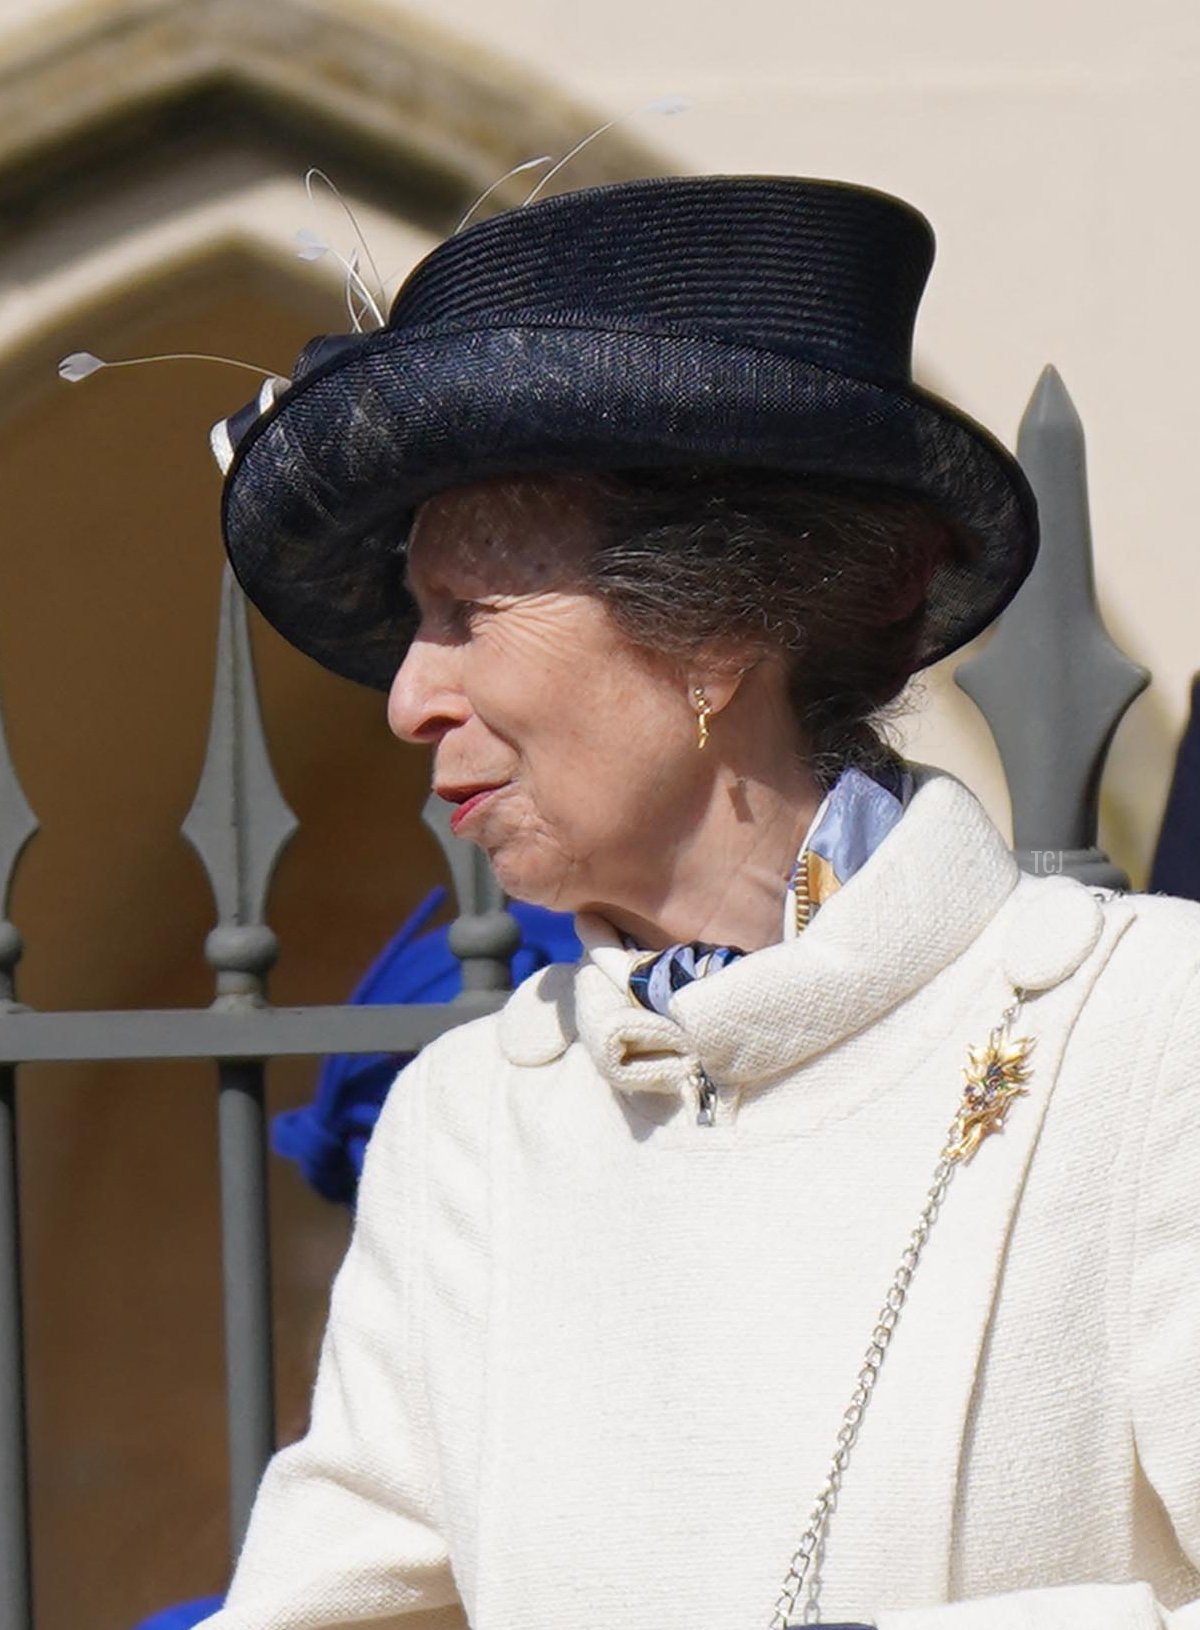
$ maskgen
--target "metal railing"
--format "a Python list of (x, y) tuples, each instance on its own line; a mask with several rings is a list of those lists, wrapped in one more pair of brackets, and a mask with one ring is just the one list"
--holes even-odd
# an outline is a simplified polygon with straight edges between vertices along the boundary
[[(275, 783), (263, 729), (243, 601), (227, 569), (222, 595), (214, 696), (206, 762), (183, 831), (200, 856), (215, 897), (218, 918), (204, 948), (215, 975), (215, 1001), (206, 1009), (81, 1012), (31, 1012), (15, 1000), (15, 973), (23, 942), (7, 915), (13, 877), (38, 824), (21, 790), (0, 725), (0, 1326), (0, 1630), (34, 1630), (30, 1582), (17, 1148), (17, 1070), (34, 1061), (195, 1058), (212, 1060), (217, 1079), (232, 1539), (236, 1555), (274, 1435), (264, 1086), (267, 1062), (283, 1056), (413, 1052), (444, 1031), (502, 1003), (520, 933), (482, 856), (450, 836), (445, 805), (432, 801), (425, 814), (446, 855), (459, 908), (449, 942), (462, 967), (462, 994), (451, 1004), (279, 1008), (267, 1002), (266, 979), (280, 947), (265, 918), (275, 864), (298, 825)], [(1017, 850), (1028, 870), (1055, 870), (1120, 887), (1125, 880), (1096, 846), (1099, 777), (1115, 726), (1149, 676), (1115, 650), (1098, 616), (1093, 588), (1082, 427), (1060, 379), (1049, 368), (1039, 383), (1022, 425), (1018, 452), (1040, 500), (1043, 547), (1033, 575), (982, 650), (959, 668), (958, 680), (983, 712), (996, 739), (1011, 792)]]

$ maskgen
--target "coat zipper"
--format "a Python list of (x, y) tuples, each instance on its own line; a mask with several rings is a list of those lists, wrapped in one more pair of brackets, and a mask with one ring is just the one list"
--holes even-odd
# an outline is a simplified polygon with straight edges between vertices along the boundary
[(696, 1064), (691, 1072), (688, 1083), (696, 1089), (698, 1106), (697, 1115), (697, 1125), (701, 1127), (712, 1127), (715, 1123), (718, 1100), (718, 1090), (702, 1065)]

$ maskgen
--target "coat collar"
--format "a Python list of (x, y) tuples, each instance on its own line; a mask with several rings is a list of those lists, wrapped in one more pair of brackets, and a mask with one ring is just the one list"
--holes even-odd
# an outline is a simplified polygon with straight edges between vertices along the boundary
[[(595, 917), (581, 917), (577, 925), (585, 955), (576, 969), (552, 967), (526, 982), (510, 1001), (501, 1018), (500, 1045), (511, 1062), (529, 1065), (551, 1062), (578, 1038), (601, 1074), (620, 1092), (681, 1092), (696, 1062), (719, 1084), (752, 1087), (778, 1077), (869, 1026), (922, 987), (965, 951), (1015, 893), (1020, 872), (1002, 837), (974, 795), (957, 778), (931, 767), (912, 764), (916, 787), (902, 819), (857, 874), (828, 901), (808, 931), (795, 940), (768, 947), (680, 990), (667, 1017), (637, 1007), (605, 968), (606, 958), (625, 956), (611, 927)], [(1086, 890), (1061, 878), (1018, 889), (1022, 902), (1005, 937), (1004, 970), (1011, 982), (1041, 990), (1067, 976), (1091, 950), (1099, 930), (1099, 908)]]

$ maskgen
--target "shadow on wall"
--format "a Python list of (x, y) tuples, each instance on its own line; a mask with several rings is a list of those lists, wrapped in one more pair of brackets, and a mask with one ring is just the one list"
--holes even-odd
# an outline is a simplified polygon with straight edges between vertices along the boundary
[[(198, 861), (178, 833), (200, 774), (207, 734), (222, 561), (217, 514), (220, 481), (207, 447), (207, 426), (253, 392), (248, 374), (183, 364), (107, 373), (78, 388), (56, 385), (7, 426), (0, 451), (5, 518), (0, 584), (0, 688), (12, 757), (42, 827), (19, 870), (11, 912), (28, 946), (17, 976), (20, 999), (43, 1009), (205, 1005), (213, 995), (201, 947), (215, 914)], [(20, 1081), (35, 1559), (39, 1630), (118, 1630), (164, 1603), (222, 1587), (228, 1564), (213, 1071), (201, 1063), (26, 1067)], [(389, 737), (381, 697), (326, 674), (252, 619), (267, 734), (279, 783), (302, 826), (279, 867), (268, 916), (284, 947), (270, 990), (279, 1003), (337, 1002), (413, 905), (443, 876), (440, 854), (418, 818), (429, 784), (426, 758)], [(301, 1431), (330, 1278), (345, 1245), (345, 1217), (315, 1198), (292, 1169), (273, 1171), (280, 1434)], [(257, 281), (234, 266), (214, 273), (189, 316), (132, 333), (65, 334), (61, 351), (89, 345), (110, 355), (188, 349), (264, 360), (284, 371), (313, 328), (312, 315), (266, 300)], [(299, 1059), (272, 1066), (272, 1111), (308, 1097), (317, 1062)]]

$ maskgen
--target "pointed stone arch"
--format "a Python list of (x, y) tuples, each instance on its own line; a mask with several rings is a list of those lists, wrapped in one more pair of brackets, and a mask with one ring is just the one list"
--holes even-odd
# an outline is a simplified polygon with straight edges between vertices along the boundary
[[(54, 18), (27, 28), (0, 50), (0, 211), (17, 225), (105, 175), (153, 154), (235, 137), (286, 151), (315, 140), (354, 171), (361, 185), (390, 191), (400, 183), (410, 216), (439, 231), (449, 225), (451, 212), (519, 161), (542, 152), (563, 153), (600, 120), (543, 79), (405, 14), (356, 0), (272, 0), (268, 6), (229, 0), (120, 0), (101, 8), (76, 0)], [(571, 185), (623, 178), (657, 168), (653, 153), (618, 130), (572, 161)], [(519, 179), (507, 199), (522, 196)]]
[[(454, 225), (471, 202), (516, 164), (539, 154), (563, 155), (603, 120), (539, 77), (396, 9), (359, 0), (115, 0), (101, 8), (88, 0), (69, 0), (62, 10), (0, 42), (0, 368), (5, 384), (0, 414), (5, 420), (55, 384), (53, 365), (60, 353), (108, 334), (135, 338), (150, 289), (159, 312), (181, 307), (217, 266), (240, 262), (299, 307), (312, 304), (315, 330), (339, 327), (335, 281), (294, 262), (291, 230), (305, 220), (298, 180), (313, 163), (333, 173), (340, 187), (398, 230), (388, 251), (401, 270)], [(618, 128), (574, 157), (563, 182), (571, 187), (660, 171), (668, 165)], [(498, 190), (488, 209), (520, 201), (532, 182), (525, 173)]]

